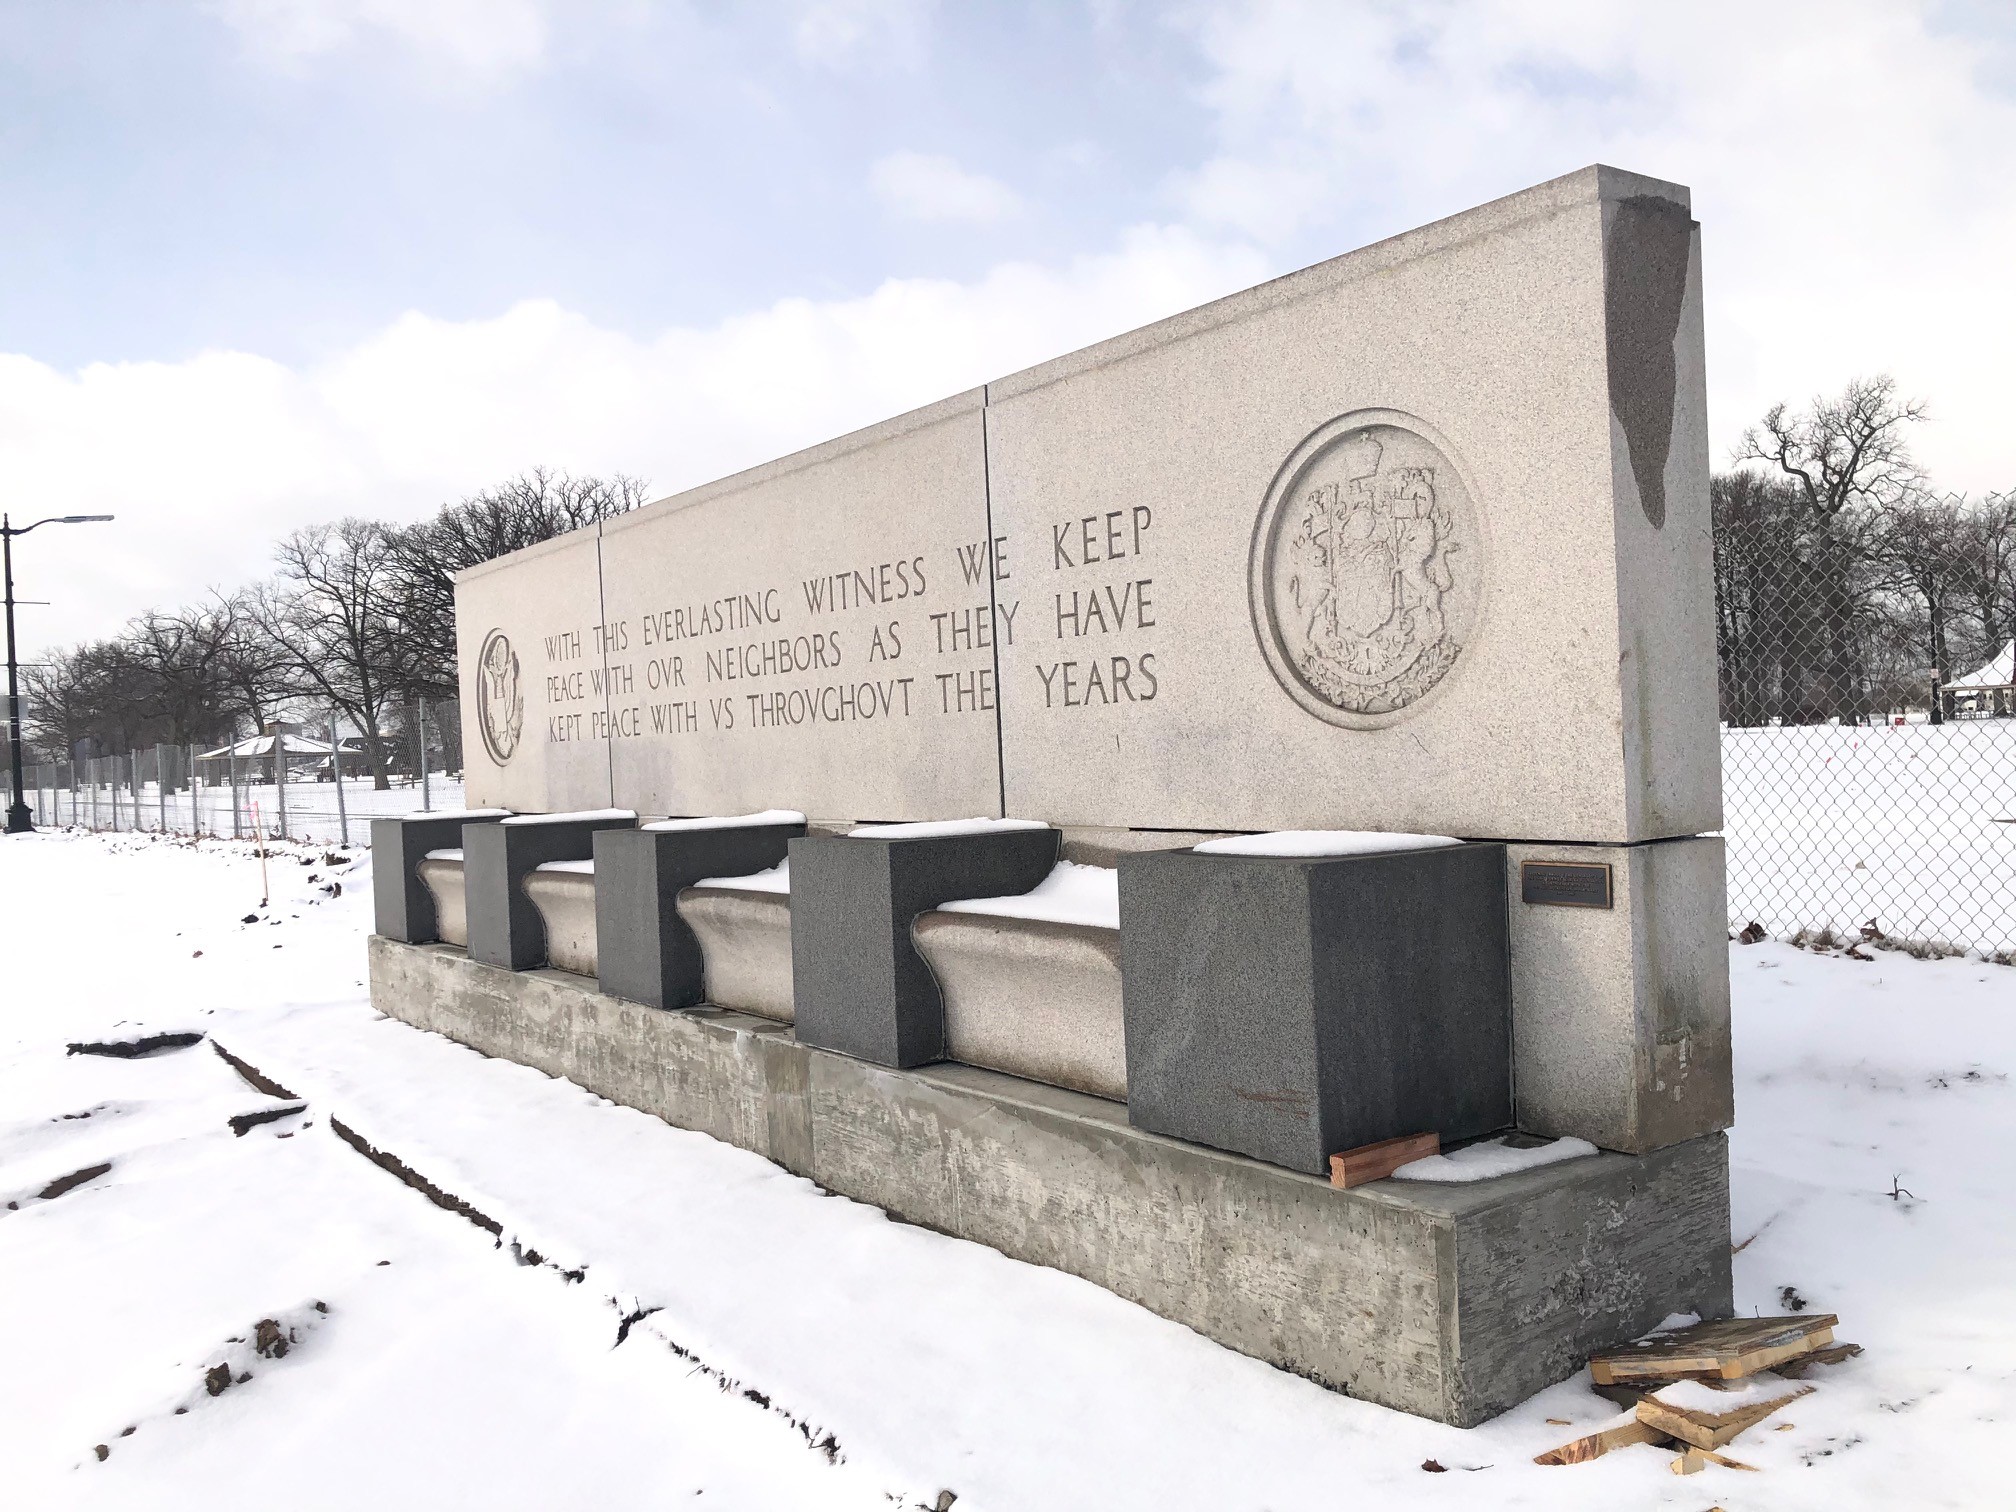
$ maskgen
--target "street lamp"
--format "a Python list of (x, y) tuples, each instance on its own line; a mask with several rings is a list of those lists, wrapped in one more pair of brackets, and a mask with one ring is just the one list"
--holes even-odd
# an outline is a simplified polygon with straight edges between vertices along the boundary
[(7, 639), (7, 691), (12, 800), (7, 812), (6, 833), (24, 833), (34, 828), (25, 802), (16, 634), (14, 616), (15, 602), (11, 558), (12, 539), (48, 523), (80, 523), (110, 521), (113, 515), (78, 515), (44, 518), (24, 527), (12, 527), (8, 516), (0, 513), (0, 557), (4, 557), (5, 614)]

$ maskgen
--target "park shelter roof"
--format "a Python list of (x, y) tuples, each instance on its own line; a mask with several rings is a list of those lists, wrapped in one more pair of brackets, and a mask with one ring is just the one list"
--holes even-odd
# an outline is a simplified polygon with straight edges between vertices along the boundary
[(2016, 639), (2004, 644), (2001, 651), (1981, 668), (1966, 676), (1954, 679), (1945, 686), (1954, 689), (2000, 687), (2016, 684)]

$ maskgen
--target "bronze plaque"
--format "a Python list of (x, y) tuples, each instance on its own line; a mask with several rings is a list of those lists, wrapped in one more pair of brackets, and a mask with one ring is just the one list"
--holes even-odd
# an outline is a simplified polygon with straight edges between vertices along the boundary
[(1613, 905), (1611, 868), (1608, 864), (1526, 861), (1521, 864), (1521, 901), (1530, 904), (1610, 909)]

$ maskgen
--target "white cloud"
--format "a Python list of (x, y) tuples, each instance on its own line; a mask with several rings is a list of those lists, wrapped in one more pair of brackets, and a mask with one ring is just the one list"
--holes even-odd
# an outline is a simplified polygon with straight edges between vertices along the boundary
[(923, 63), (935, 0), (797, 0), (792, 42), (802, 63), (841, 72), (859, 67), (891, 70), (914, 69)]
[(996, 222), (1018, 214), (1022, 206), (1017, 194), (996, 179), (964, 170), (950, 157), (905, 150), (891, 153), (874, 162), (868, 178), (872, 192), (889, 208), (907, 218), (928, 221)]
[(645, 476), (660, 495), (752, 465), (1253, 283), (1268, 271), (1257, 255), (1168, 229), (1138, 228), (1113, 252), (1053, 268), (1007, 263), (974, 283), (893, 279), (863, 297), (829, 301), (791, 299), (708, 328), (677, 328), (643, 341), (604, 329), (548, 300), (526, 301), (491, 319), (456, 323), (410, 313), (330, 362), (302, 371), (247, 353), (210, 353), (182, 363), (98, 364), (68, 375), (23, 356), (0, 356), (0, 469), (12, 497), (47, 513), (116, 512), (116, 524), (41, 532), (22, 543), (17, 566), (22, 594), (56, 603), (23, 611), (23, 645), (33, 647), (107, 634), (131, 614), (265, 576), (273, 541), (295, 526), (348, 514), (408, 519), (531, 465)]
[(315, 56), (344, 49), (367, 37), (384, 37), (433, 61), (448, 63), (469, 76), (490, 77), (515, 73), (541, 61), (549, 38), (544, 0), (212, 0), (205, 7), (236, 30), (252, 53), (279, 66), (296, 66)]
[(1707, 0), (1688, 6), (1645, 6), (1596, 0), (1481, 0), (1455, 8), (1308, 0), (1256, 0), (1192, 10), (1187, 20), (1213, 71), (1204, 94), (1218, 120), (1218, 151), (1172, 186), (1191, 219), (1275, 244), (1343, 218), (1382, 236), (1599, 160), (1690, 185), (1704, 231), (1711, 411), (1720, 466), (1735, 435), (1777, 397), (1799, 402), (1856, 374), (1889, 369), (1906, 389), (1932, 399), (1936, 421), (1918, 433), (1919, 451), (1949, 485), (1978, 489), (2016, 484), (2016, 441), (2006, 418), (2016, 407), (2016, 297), (2007, 270), (2016, 238), (2016, 179), (2007, 170), (2016, 104), (1979, 82), (1980, 46), (1930, 28), (1928, 8), (1885, 0)]

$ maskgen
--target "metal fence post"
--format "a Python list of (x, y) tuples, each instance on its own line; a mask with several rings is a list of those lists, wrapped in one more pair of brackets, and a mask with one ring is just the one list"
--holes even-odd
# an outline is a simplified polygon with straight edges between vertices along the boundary
[(427, 702), (424, 697), (417, 700), (418, 761), (422, 790), (422, 811), (432, 811), (431, 797), (430, 766), (427, 737)]
[(186, 749), (187, 767), (192, 825), (192, 838), (202, 835), (201, 788), (197, 746), (191, 743)]
[(347, 848), (349, 837), (341, 767), (341, 751), (335, 714), (332, 709), (329, 719), (329, 730), (333, 780), (335, 785), (337, 810), (341, 843)]
[(240, 789), (236, 748), (237, 742), (234, 723), (227, 746), (227, 774), (231, 791), (232, 836), (235, 840), (242, 837), (240, 810)]
[(277, 838), (284, 842), (287, 838), (287, 766), (285, 748), (285, 734), (277, 731), (272, 737), (273, 743), (272, 765), (276, 775), (276, 798), (278, 833)]
[(155, 747), (155, 762), (157, 789), (157, 804), (159, 829), (164, 833), (168, 831), (166, 765), (163, 754), (164, 747), (158, 742)]

